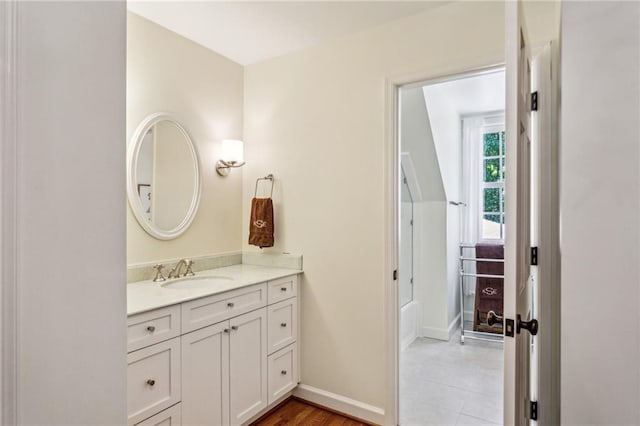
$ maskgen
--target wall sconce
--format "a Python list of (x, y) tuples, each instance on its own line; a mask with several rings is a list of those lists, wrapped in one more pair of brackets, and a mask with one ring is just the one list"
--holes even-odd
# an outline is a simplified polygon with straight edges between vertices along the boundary
[(245, 163), (243, 160), (243, 141), (239, 140), (229, 140), (222, 140), (222, 158), (216, 162), (216, 171), (221, 176), (227, 176), (230, 172), (231, 168), (235, 168), (242, 167)]

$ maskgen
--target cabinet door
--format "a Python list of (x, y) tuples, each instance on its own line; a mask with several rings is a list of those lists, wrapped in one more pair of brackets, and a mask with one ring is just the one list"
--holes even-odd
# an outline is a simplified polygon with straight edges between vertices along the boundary
[(127, 354), (127, 401), (128, 425), (133, 425), (164, 409), (169, 407), (180, 401), (181, 395), (180, 382), (180, 338), (176, 338), (160, 343)]
[(187, 334), (182, 336), (182, 421), (184, 425), (229, 425), (229, 322), (225, 321)]
[(179, 403), (157, 414), (142, 422), (137, 424), (136, 426), (181, 426), (181, 406)]
[(297, 298), (291, 298), (268, 307), (268, 353), (270, 354), (287, 346), (296, 341), (297, 335)]
[(267, 323), (266, 307), (258, 310), (230, 319), (231, 328), (229, 341), (230, 357), (230, 413), (232, 425), (238, 425), (248, 420), (267, 406)]
[(298, 363), (296, 342), (295, 343), (269, 356), (268, 361), (268, 369), (269, 405), (276, 402), (290, 391), (297, 386), (297, 379), (298, 375), (297, 366)]

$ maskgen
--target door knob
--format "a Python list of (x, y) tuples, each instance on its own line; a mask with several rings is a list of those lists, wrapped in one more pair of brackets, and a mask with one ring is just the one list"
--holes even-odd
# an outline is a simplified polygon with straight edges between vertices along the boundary
[(532, 319), (529, 321), (522, 321), (520, 315), (517, 315), (517, 325), (516, 327), (517, 333), (520, 333), (521, 329), (525, 329), (529, 331), (532, 336), (533, 336), (537, 335), (539, 325), (537, 320), (536, 319)]
[(497, 315), (493, 310), (488, 312), (487, 317), (487, 322), (489, 326), (493, 326), (494, 324), (498, 324), (502, 325), (503, 323), (503, 317), (498, 315)]

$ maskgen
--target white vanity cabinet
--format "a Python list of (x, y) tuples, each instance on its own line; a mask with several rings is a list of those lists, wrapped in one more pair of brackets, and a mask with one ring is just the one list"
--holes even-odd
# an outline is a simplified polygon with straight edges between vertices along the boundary
[(257, 414), (267, 406), (267, 402), (266, 309), (262, 308), (220, 323), (186, 334), (182, 336), (182, 379), (183, 421), (184, 425), (216, 425), (241, 424)]
[(267, 323), (266, 309), (264, 308), (235, 318), (230, 320), (230, 334), (229, 338), (230, 360), (230, 378), (229, 382), (230, 390), (230, 421), (232, 425), (239, 425), (253, 417), (267, 407)]
[[(243, 425), (265, 412), (298, 385), (298, 317), (297, 274), (262, 283), (248, 286), (128, 317), (129, 347), (137, 349), (129, 353), (128, 388), (128, 424), (141, 426), (162, 425)], [(158, 342), (162, 335), (168, 340)]]
[(181, 383), (180, 338), (175, 338), (129, 353), (127, 357), (127, 402), (128, 424), (133, 425), (179, 402), (181, 398)]
[(229, 327), (228, 320), (187, 334), (182, 336), (182, 392), (184, 412), (183, 419), (183, 425), (229, 425)]
[(153, 416), (142, 422), (137, 424), (137, 426), (182, 426), (181, 413), (181, 404), (177, 404)]

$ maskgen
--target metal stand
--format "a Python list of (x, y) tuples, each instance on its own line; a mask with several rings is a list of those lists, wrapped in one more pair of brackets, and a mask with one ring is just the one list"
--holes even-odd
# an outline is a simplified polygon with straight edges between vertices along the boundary
[(499, 343), (503, 343), (503, 335), (486, 332), (469, 330), (465, 332), (464, 323), (464, 306), (465, 308), (464, 281), (464, 277), (487, 278), (504, 278), (504, 275), (494, 275), (471, 273), (465, 272), (464, 263), (469, 261), (478, 262), (476, 261), (488, 262), (497, 262), (504, 263), (504, 259), (479, 259), (476, 257), (464, 257), (464, 249), (469, 248), (475, 248), (475, 245), (466, 243), (460, 244), (459, 269), (460, 312), (460, 326), (461, 332), (460, 341), (461, 345), (465, 343), (465, 338), (490, 342)]

